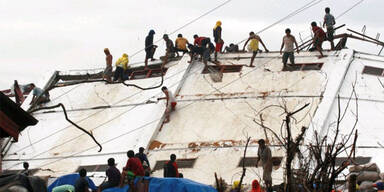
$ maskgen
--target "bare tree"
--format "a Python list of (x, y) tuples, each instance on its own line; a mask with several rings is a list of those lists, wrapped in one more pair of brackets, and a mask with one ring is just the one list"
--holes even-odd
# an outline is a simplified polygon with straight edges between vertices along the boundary
[[(358, 100), (354, 84), (352, 84), (353, 89), (346, 106), (342, 112), (339, 95), (337, 99), (338, 105), (338, 113), (336, 123), (335, 121), (334, 135), (330, 138), (326, 135), (319, 135), (317, 131), (314, 132), (314, 140), (309, 145), (305, 145), (303, 142), (307, 127), (302, 127), (301, 132), (294, 138), (291, 129), (292, 120), (294, 115), (306, 108), (310, 104), (306, 104), (294, 112), (289, 112), (285, 105), (271, 105), (264, 108), (256, 114), (260, 114), (260, 120), (254, 119), (253, 121), (263, 129), (271, 132), (273, 137), (279, 142), (286, 153), (285, 175), (286, 185), (286, 191), (293, 192), (298, 191), (296, 188), (300, 183), (306, 191), (312, 191), (314, 184), (322, 183), (321, 187), (316, 189), (318, 191), (328, 192), (335, 188), (335, 183), (340, 174), (354, 161), (357, 137), (357, 130), (355, 129), (358, 121)], [(283, 110), (285, 117), (282, 121), (281, 129), (279, 134), (275, 131), (264, 124), (261, 113), (264, 110), (271, 107), (277, 107)], [(341, 134), (341, 124), (346, 114), (352, 100), (355, 100), (355, 121), (348, 134), (344, 135)], [(336, 161), (341, 154), (347, 154), (340, 166), (336, 164)], [(300, 165), (293, 170), (293, 161), (296, 157)], [(343, 130), (349, 128), (343, 126)], [(283, 134), (285, 131), (286, 135)]]

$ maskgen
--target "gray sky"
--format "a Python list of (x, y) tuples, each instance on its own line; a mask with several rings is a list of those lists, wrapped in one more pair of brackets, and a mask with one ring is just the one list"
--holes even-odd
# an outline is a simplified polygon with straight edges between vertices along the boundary
[[(216, 6), (224, 2), (224, 0), (195, 0), (191, 1), (169, 0), (109, 0), (67, 0), (63, 1), (53, 0), (0, 0), (0, 89), (8, 89), (16, 78), (21, 84), (32, 82), (36, 83), (42, 75), (51, 70), (69, 70), (78, 69), (101, 68), (105, 66), (103, 50), (106, 47), (110, 48), (115, 60), (124, 52), (130, 55), (143, 48), (145, 37), (150, 29), (156, 30), (155, 40), (161, 38), (163, 33), (168, 33), (192, 20)], [(194, 33), (204, 36), (212, 36), (212, 28), (217, 20), (222, 20), (223, 38), (226, 44), (238, 42), (247, 37), (250, 31), (258, 31), (306, 4), (311, 0), (234, 0), (185, 28), (179, 31), (191, 41)], [(310, 21), (322, 22), (325, 7), (331, 7), (331, 13), (337, 16), (360, 0), (323, 0), (322, 2), (260, 34), (269, 50), (279, 50), (284, 29), (290, 27), (294, 36), (299, 39), (299, 33), (304, 37), (310, 35)], [(365, 24), (367, 27), (366, 34), (373, 36), (380, 32), (384, 37), (384, 30), (382, 17), (383, 0), (365, 0), (364, 2), (337, 20), (337, 25), (347, 23), (347, 27), (360, 31)], [(381, 47), (358, 41), (349, 41), (347, 46), (354, 49), (377, 54)], [(129, 59), (131, 62), (142, 61), (144, 57), (144, 52)], [(162, 40), (158, 43), (160, 51), (155, 54), (156, 59), (163, 53), (164, 44)], [(170, 37), (176, 38), (177, 33)], [(330, 46), (326, 42), (324, 47)], [(346, 28), (338, 32), (344, 32)]]

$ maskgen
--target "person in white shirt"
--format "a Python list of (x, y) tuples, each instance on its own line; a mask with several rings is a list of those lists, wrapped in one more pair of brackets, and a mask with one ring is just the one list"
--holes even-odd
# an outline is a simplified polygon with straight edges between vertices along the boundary
[(166, 116), (164, 122), (164, 123), (168, 123), (170, 120), (170, 113), (173, 111), (175, 111), (175, 108), (177, 103), (175, 98), (172, 92), (167, 89), (168, 88), (164, 86), (163, 85), (162, 90), (166, 97)]

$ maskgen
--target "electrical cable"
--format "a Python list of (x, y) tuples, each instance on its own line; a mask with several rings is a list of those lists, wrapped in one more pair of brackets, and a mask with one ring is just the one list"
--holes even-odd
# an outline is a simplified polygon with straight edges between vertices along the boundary
[[(285, 20), (290, 18), (311, 7), (319, 3), (324, 0), (312, 0), (312, 1), (308, 3), (284, 17), (270, 25), (269, 25), (258, 32), (255, 34), (259, 34), (265, 31), (282, 22)], [(245, 38), (247, 39), (241, 40), (241, 41), (237, 43), (237, 45), (247, 40), (249, 38)]]
[[(171, 35), (184, 28), (200, 19), (205, 16), (211, 13), (217, 9), (225, 5), (231, 1), (233, 0), (228, 0), (224, 2), (213, 8), (201, 15), (196, 18), (185, 24), (168, 34), (169, 35)], [(130, 58), (134, 57), (135, 56), (149, 47), (149, 46), (139, 50), (131, 55)], [(159, 42), (163, 39), (161, 38), (154, 42), (157, 43)]]

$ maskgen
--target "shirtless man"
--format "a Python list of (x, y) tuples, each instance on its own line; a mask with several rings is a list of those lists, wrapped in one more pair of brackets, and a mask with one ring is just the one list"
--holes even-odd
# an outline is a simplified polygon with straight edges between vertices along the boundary
[(107, 80), (109, 83), (112, 82), (111, 75), (112, 77), (112, 62), (113, 58), (108, 48), (106, 48), (105, 47), (104, 52), (106, 56), (106, 67), (104, 71), (104, 75), (103, 78)]
[(253, 62), (256, 56), (259, 49), (259, 41), (262, 44), (266, 52), (269, 52), (269, 50), (268, 50), (263, 42), (260, 37), (253, 32), (250, 32), (249, 35), (249, 37), (245, 43), (243, 47), (243, 51), (245, 51), (245, 48), (248, 42), (251, 41), (250, 44), (250, 48), (253, 53), (252, 57), (251, 58), (250, 67), (254, 67), (253, 64)]

